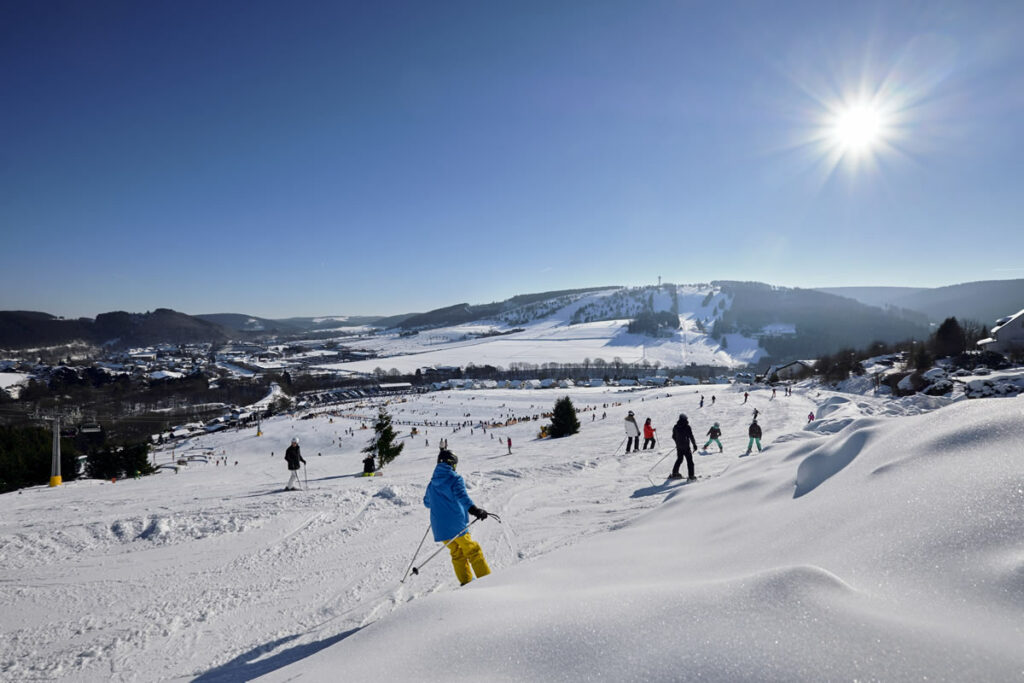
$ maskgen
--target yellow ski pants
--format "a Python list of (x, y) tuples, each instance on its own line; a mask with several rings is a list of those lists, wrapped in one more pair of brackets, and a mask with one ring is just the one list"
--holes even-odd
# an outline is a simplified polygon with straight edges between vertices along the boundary
[[(478, 579), (490, 573), (490, 568), (482, 553), (481, 547), (467, 533), (452, 540), (448, 544), (455, 573), (461, 585), (469, 583), (473, 578), (473, 572)], [(472, 567), (472, 574), (469, 568)]]

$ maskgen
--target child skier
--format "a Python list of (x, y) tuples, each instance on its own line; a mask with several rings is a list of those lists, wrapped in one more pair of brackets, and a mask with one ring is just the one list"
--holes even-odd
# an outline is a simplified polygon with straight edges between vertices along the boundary
[(651, 418), (646, 418), (643, 428), (644, 441), (643, 448), (644, 450), (655, 447), (655, 434), (656, 430), (651, 423)]
[(723, 448), (720, 438), (722, 433), (718, 422), (715, 422), (713, 426), (709, 430), (707, 434), (709, 437), (702, 450), (707, 450), (708, 446), (713, 442), (717, 444), (720, 453), (723, 453)]
[(450, 551), (453, 567), (460, 584), (464, 585), (473, 580), (473, 573), (479, 578), (490, 573), (489, 566), (478, 543), (473, 540), (467, 532), (469, 513), (479, 520), (487, 519), (488, 513), (475, 505), (468, 495), (463, 478), (455, 470), (459, 459), (451, 451), (443, 450), (439, 453), (437, 463), (423, 499), (424, 504), (430, 511), (431, 524), (435, 541), (446, 543)]

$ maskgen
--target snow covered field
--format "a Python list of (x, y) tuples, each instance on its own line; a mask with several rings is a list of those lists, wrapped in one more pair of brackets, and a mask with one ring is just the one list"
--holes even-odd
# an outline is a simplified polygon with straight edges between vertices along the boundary
[[(182, 448), (212, 448), (228, 465), (193, 463), (179, 472), (119, 482), (81, 481), (0, 495), (0, 680), (399, 680), (403, 681), (892, 680), (1013, 681), (1024, 679), (1024, 399), (881, 399), (798, 388), (791, 398), (755, 388), (744, 406), (741, 386), (434, 393), (389, 404), (406, 449), (381, 478), (357, 477), (374, 405), (346, 406), (345, 417), (265, 420), (261, 438), (252, 430), (203, 435)], [(404, 584), (399, 583), (428, 524), (421, 500), (442, 437), (460, 457), (460, 468), (476, 504), (503, 517), (473, 526), (494, 574), (459, 589), (445, 551)], [(664, 482), (672, 463), (669, 434), (678, 412), (688, 413), (700, 444), (713, 421), (721, 422), (725, 451), (697, 454), (698, 483)], [(491, 429), (450, 426), (541, 414), (567, 393), (580, 410), (581, 434), (557, 441), (535, 439), (542, 419)], [(622, 454), (622, 418), (629, 409), (652, 420), (661, 438), (655, 451)], [(310, 491), (281, 493), (287, 474), (282, 455), (291, 436), (299, 436)], [(765, 432), (765, 452), (745, 457), (747, 424), (755, 407)], [(437, 546), (427, 540), (420, 561)]]
[[(726, 308), (730, 299), (711, 286), (682, 285), (675, 288), (681, 327), (669, 336), (660, 338), (627, 332), (628, 318), (570, 324), (575, 313), (586, 306), (612, 306), (618, 290), (601, 291), (584, 295), (540, 318), (516, 324), (484, 320), (472, 323), (431, 329), (412, 336), (393, 334), (362, 337), (353, 345), (376, 352), (380, 357), (367, 360), (324, 364), (323, 369), (370, 373), (377, 367), (411, 374), (418, 368), (436, 366), (494, 365), (507, 368), (512, 363), (578, 363), (599, 358), (610, 364), (617, 358), (626, 363), (658, 363), (665, 366), (711, 365), (734, 368), (757, 362), (765, 353), (756, 340), (739, 334), (727, 334), (727, 349), (699, 329), (698, 320), (710, 328), (719, 303)], [(663, 290), (652, 299), (653, 311), (668, 311), (672, 300)], [(773, 326), (769, 331), (776, 333), (792, 330), (792, 326)], [(492, 332), (501, 332), (501, 336), (479, 337)]]

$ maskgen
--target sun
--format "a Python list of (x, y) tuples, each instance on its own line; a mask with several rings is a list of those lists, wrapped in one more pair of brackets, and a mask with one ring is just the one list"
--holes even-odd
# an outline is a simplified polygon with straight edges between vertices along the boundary
[(881, 113), (877, 107), (863, 104), (858, 104), (849, 107), (837, 113), (833, 124), (831, 133), (834, 140), (837, 144), (851, 151), (863, 151), (874, 146), (882, 139), (883, 121)]
[(841, 106), (830, 112), (830, 119), (827, 125), (827, 138), (831, 146), (841, 155), (863, 156), (877, 151), (886, 141), (889, 131), (889, 122), (882, 108), (876, 104), (860, 102)]

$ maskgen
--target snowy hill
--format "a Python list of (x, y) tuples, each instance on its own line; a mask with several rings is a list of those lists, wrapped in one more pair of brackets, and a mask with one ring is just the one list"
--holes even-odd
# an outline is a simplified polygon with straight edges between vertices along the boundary
[[(7, 680), (338, 680), (681, 680), (1019, 680), (1024, 670), (1024, 557), (1020, 552), (1024, 499), (1020, 399), (947, 400), (856, 398), (798, 387), (791, 398), (756, 389), (745, 404), (741, 387), (620, 390), (443, 392), (392, 400), (389, 406), (406, 449), (381, 478), (356, 477), (374, 404), (349, 404), (332, 417), (270, 419), (256, 430), (212, 433), (155, 455), (161, 463), (204, 452), (179, 472), (114, 483), (86, 480), (0, 496), (0, 634), (0, 678)], [(504, 520), (479, 522), (473, 529), (494, 574), (459, 589), (444, 553), (400, 584), (428, 522), (421, 501), (441, 437), (448, 438), (474, 500)], [(721, 422), (726, 450), (697, 454), (698, 483), (664, 483), (673, 459), (667, 437), (678, 412), (689, 413), (699, 442), (712, 422)], [(536, 439), (540, 414), (567, 392), (580, 410), (581, 434), (555, 441)], [(652, 420), (662, 438), (654, 451), (622, 454), (622, 418), (627, 408)], [(287, 475), (281, 455), (292, 435), (301, 441), (310, 491), (280, 493)], [(754, 407), (765, 430), (765, 452), (745, 457), (745, 431)], [(810, 409), (824, 417), (806, 425)], [(510, 424), (481, 430), (480, 422)]]
[(823, 288), (819, 290), (858, 300), (873, 306), (895, 306), (922, 312), (934, 322), (939, 322), (952, 315), (962, 321), (969, 320), (978, 321), (987, 327), (993, 324), (995, 320), (1019, 310), (1024, 302), (1024, 279), (1009, 280), (978, 281), (933, 288), (853, 287)]
[[(553, 298), (534, 297), (521, 306), (493, 305), (491, 318), (472, 318), (484, 307), (455, 306), (418, 317), (419, 322), (458, 319), (464, 322), (431, 326), (363, 338), (356, 345), (376, 352), (378, 359), (320, 366), (327, 370), (369, 373), (378, 368), (410, 374), (423, 367), (485, 365), (505, 368), (559, 364), (607, 365), (618, 362), (649, 367), (717, 366), (734, 368), (760, 363), (769, 356), (775, 362), (835, 351), (838, 347), (923, 336), (927, 330), (913, 322), (844, 298), (810, 290), (795, 290), (754, 283), (721, 283), (558, 292)], [(678, 328), (655, 335), (628, 332), (629, 321), (644, 313), (664, 314), (678, 321)]]

